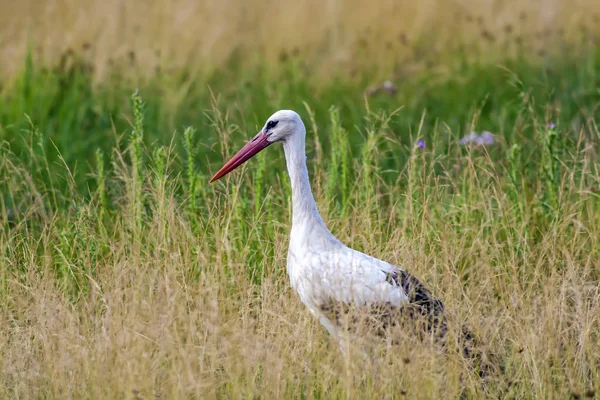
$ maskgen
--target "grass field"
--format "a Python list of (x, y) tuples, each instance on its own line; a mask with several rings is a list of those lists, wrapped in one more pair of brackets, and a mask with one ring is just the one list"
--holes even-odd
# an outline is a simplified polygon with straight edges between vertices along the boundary
[[(240, 2), (88, 2), (79, 6), (69, 1), (12, 4), (0, 0), (0, 275), (0, 398), (458, 398), (597, 398), (600, 394), (600, 126), (600, 52), (599, 7), (592, 1), (499, 2), (487, 5), (482, 2), (383, 2), (366, 10), (355, 1), (301, 3), (256, 1), (255, 7), (243, 8)], [(347, 358), (291, 290), (285, 268), (291, 211), (289, 184), (282, 150), (274, 146), (222, 181), (209, 185), (208, 178), (279, 108), (296, 109), (307, 124), (308, 167), (319, 208), (330, 229), (346, 244), (402, 267), (418, 277), (445, 303), (452, 337), (466, 324), (481, 340), (481, 349), (496, 354), (505, 369), (482, 381), (452, 345), (446, 354), (409, 340), (396, 348), (381, 348), (377, 359)], [(496, 133), (495, 145), (462, 147), (459, 140), (471, 131)], [(390, 77), (398, 91), (368, 96), (365, 89)]]

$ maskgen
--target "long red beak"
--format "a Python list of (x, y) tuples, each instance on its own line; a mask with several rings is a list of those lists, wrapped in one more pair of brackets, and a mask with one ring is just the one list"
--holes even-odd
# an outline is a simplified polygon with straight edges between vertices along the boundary
[(267, 140), (267, 136), (261, 131), (250, 141), (219, 170), (211, 179), (210, 182), (211, 183), (221, 178), (237, 168), (249, 159), (273, 143)]

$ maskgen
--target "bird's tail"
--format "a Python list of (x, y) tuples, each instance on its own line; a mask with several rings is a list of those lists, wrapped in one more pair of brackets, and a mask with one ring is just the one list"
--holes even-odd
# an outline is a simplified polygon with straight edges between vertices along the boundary
[(458, 338), (461, 351), (463, 356), (470, 364), (471, 369), (477, 373), (481, 379), (489, 378), (494, 375), (502, 374), (504, 371), (504, 367), (500, 357), (488, 349), (486, 349), (479, 338), (475, 335), (467, 327), (463, 327)]

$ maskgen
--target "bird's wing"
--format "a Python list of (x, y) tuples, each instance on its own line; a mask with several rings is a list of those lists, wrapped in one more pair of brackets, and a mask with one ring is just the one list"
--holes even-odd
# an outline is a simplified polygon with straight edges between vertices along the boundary
[(444, 307), (442, 302), (433, 296), (433, 295), (418, 279), (402, 269), (397, 268), (396, 271), (390, 272), (386, 272), (386, 281), (391, 285), (401, 287), (403, 291), (406, 295), (408, 300), (408, 304), (419, 309), (422, 314), (439, 316), (444, 312)]
[(421, 319), (425, 324), (424, 328), (428, 331), (445, 325), (442, 302), (434, 297), (432, 293), (416, 278), (405, 271), (390, 264), (349, 248), (345, 253), (336, 255), (337, 267), (336, 279), (326, 279), (326, 283), (331, 284), (332, 291), (330, 296), (324, 296), (320, 306), (321, 312), (333, 321), (340, 321), (340, 317), (358, 309), (367, 314), (375, 322), (379, 325), (378, 330), (387, 329), (390, 325), (394, 326), (407, 318), (412, 319)]

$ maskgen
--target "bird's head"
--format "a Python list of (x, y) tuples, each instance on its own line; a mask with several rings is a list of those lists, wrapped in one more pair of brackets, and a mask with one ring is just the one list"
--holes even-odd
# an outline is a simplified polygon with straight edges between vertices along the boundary
[(231, 158), (210, 180), (211, 183), (223, 177), (241, 165), (255, 155), (270, 145), (277, 142), (284, 142), (296, 139), (304, 139), (305, 132), (304, 125), (299, 115), (295, 112), (291, 110), (279, 110), (269, 117), (261, 131)]
[(279, 142), (283, 142), (290, 138), (291, 138), (304, 132), (304, 126), (300, 116), (295, 112), (291, 110), (279, 110), (270, 117), (267, 120), (261, 132), (262, 133), (267, 136), (269, 143)]

